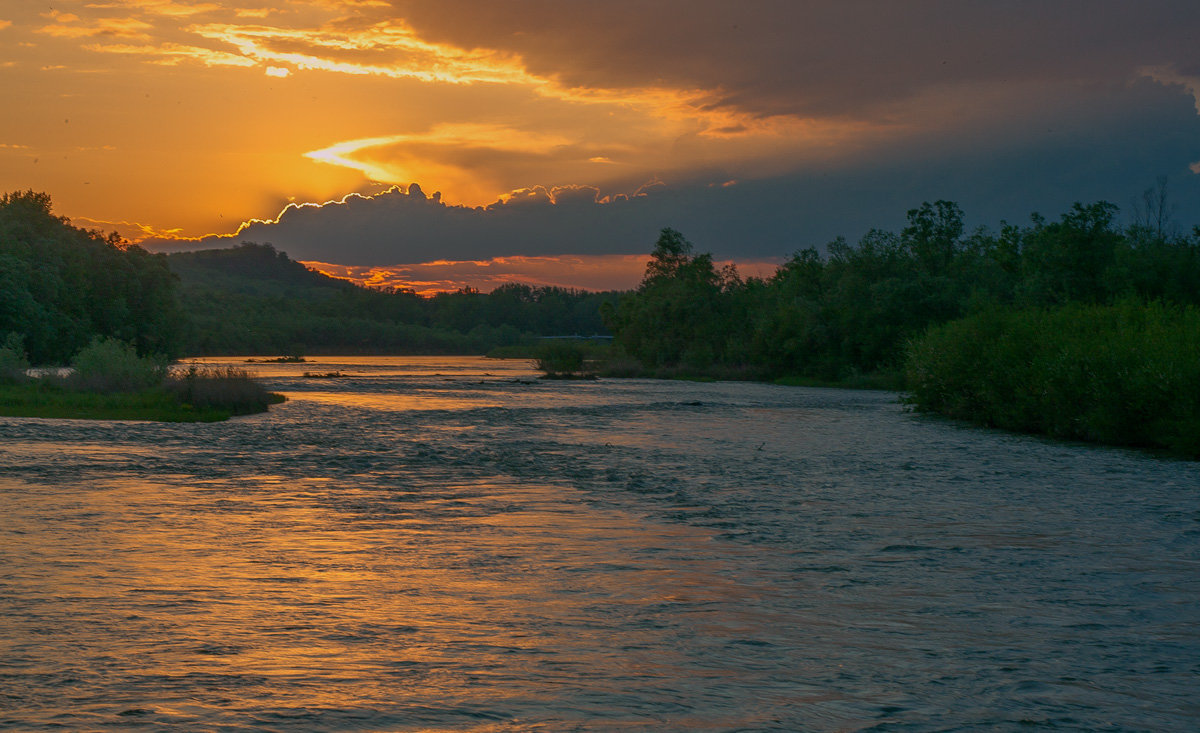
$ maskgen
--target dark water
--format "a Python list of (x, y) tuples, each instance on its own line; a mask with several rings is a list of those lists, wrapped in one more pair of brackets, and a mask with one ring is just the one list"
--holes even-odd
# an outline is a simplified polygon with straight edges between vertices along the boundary
[[(906, 415), (890, 393), (641, 381), (539, 383), (512, 361), (379, 360), (262, 367), (274, 386), (292, 398), (267, 414), (207, 426), (0, 419), (0, 729), (601, 731), (912, 730), (1194, 730), (1200, 727), (1200, 467), (1117, 450), (1052, 444)], [(349, 371), (346, 380), (301, 380), (304, 369)]]

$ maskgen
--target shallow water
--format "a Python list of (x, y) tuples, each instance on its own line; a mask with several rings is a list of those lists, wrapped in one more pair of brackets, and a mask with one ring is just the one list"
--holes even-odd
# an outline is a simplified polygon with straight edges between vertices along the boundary
[[(0, 418), (0, 728), (67, 729), (600, 731), (853, 730), (990, 730), (1035, 726), (1075, 730), (1194, 730), (1200, 720), (1200, 469), (1197, 464), (972, 429), (904, 412), (893, 393), (653, 381), (541, 382), (522, 361), (363, 358), (302, 364), (250, 364), (290, 400), (264, 414), (216, 424), (174, 425)], [(303, 379), (304, 370), (345, 372), (340, 380)]]

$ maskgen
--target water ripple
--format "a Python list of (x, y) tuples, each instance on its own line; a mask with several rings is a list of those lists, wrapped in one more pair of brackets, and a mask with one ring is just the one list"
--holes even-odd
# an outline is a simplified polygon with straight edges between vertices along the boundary
[(0, 419), (0, 729), (77, 729), (587, 731), (991, 730), (1033, 726), (1074, 730), (1192, 730), (1200, 714), (1200, 477), (1194, 465), (1118, 450), (1048, 443), (906, 414), (889, 393), (647, 381), (537, 382), (524, 365), (490, 361), (362, 359), (302, 365), (351, 377), (317, 384), (289, 365), (262, 366), (269, 381), (292, 398), (267, 414), (203, 425)]

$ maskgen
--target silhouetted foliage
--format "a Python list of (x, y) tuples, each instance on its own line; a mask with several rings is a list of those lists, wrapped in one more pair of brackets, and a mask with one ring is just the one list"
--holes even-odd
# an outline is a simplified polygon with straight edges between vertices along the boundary
[(22, 335), (16, 333), (9, 333), (0, 343), (0, 384), (7, 384), (24, 382), (28, 379), (27, 370), (31, 367), (24, 348)]
[(482, 354), (495, 347), (534, 342), (536, 336), (605, 333), (599, 305), (616, 297), (613, 293), (591, 293), (552, 287), (506, 284), (487, 294), (468, 288), (427, 298), (405, 289), (369, 289), (313, 271), (266, 244), (245, 243), (235, 248), (171, 254), (168, 263), (182, 280), (181, 299), (188, 317), (183, 350), (189, 354), (334, 353), (389, 354)]
[(1010, 430), (1046, 434), (1052, 437), (1166, 449), (1191, 458), (1200, 458), (1200, 308), (1126, 300), (1113, 305), (1073, 303), (1051, 308), (992, 308), (930, 330), (912, 344), (906, 364), (912, 404), (921, 409)]
[(800, 250), (768, 279), (741, 279), (732, 267), (718, 272), (707, 254), (695, 255), (686, 239), (675, 230), (663, 229), (639, 289), (604, 311), (619, 348), (640, 362), (647, 373), (738, 374), (761, 378), (799, 376), (840, 381), (860, 374), (900, 371), (907, 342), (931, 327), (991, 306), (1048, 307), (1070, 303), (1110, 303), (1129, 296), (1181, 304), (1200, 303), (1200, 227), (1187, 237), (1169, 234), (1169, 203), (1154, 197), (1150, 221), (1144, 213), (1125, 231), (1117, 226), (1117, 208), (1110, 203), (1076, 204), (1055, 223), (1035, 214), (1025, 227), (1002, 223), (998, 232), (965, 230), (961, 209), (950, 201), (929, 202), (909, 211), (907, 225), (898, 233), (871, 229), (856, 245), (840, 238), (828, 244), (824, 258), (814, 249)]
[(116, 339), (96, 337), (88, 346), (80, 350), (71, 360), (72, 371), (65, 384), (74, 389), (95, 392), (132, 392), (160, 385), (166, 377), (167, 368), (165, 359), (139, 356), (132, 346)]
[(165, 256), (150, 254), (139, 247), (124, 245), (118, 235), (73, 227), (63, 218), (52, 215), (50, 195), (29, 191), (0, 195), (0, 333), (15, 332), (22, 335), (29, 359), (35, 363), (64, 363), (97, 335), (121, 339), (133, 345), (140, 354), (175, 354), (181, 320), (176, 298), (176, 280), (167, 267)]

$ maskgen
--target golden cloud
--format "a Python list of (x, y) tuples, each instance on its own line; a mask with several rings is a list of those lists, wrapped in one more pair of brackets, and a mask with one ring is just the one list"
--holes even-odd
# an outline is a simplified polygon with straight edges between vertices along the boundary
[(154, 29), (152, 25), (134, 18), (103, 18), (94, 20), (88, 25), (73, 25), (80, 18), (71, 14), (55, 14), (56, 23), (39, 28), (36, 32), (55, 37), (72, 39), (79, 38), (112, 37), (141, 40), (150, 38), (147, 31)]
[[(303, 261), (304, 265), (329, 276), (349, 280), (365, 287), (408, 289), (427, 296), (442, 292), (452, 292), (468, 286), (486, 293), (505, 284), (516, 283), (597, 291), (634, 289), (642, 279), (648, 259), (648, 254), (622, 254), (615, 255), (516, 256), (500, 257), (483, 260), (442, 260), (413, 264), (386, 266), (351, 266), (315, 261)], [(777, 269), (780, 262), (773, 260), (723, 261), (715, 263), (718, 267), (734, 265), (743, 276), (767, 277)]]
[(104, 53), (152, 57), (151, 62), (170, 66), (185, 61), (197, 61), (207, 66), (242, 67), (252, 67), (257, 65), (255, 61), (238, 55), (210, 49), (173, 43), (165, 43), (157, 46), (118, 44), (96, 44), (85, 46), (86, 49)]
[(222, 10), (222, 5), (202, 2), (198, 3), (180, 2), (173, 0), (123, 0), (118, 3), (89, 3), (86, 7), (96, 9), (110, 9), (137, 10), (148, 14), (169, 17), (189, 17), (194, 15)]
[(526, 73), (515, 58), (487, 50), (468, 50), (422, 41), (408, 26), (396, 21), (385, 21), (363, 28), (343, 29), (329, 26), (315, 29), (295, 29), (258, 25), (215, 24), (197, 25), (188, 29), (191, 33), (235, 47), (245, 58), (278, 64), (285, 63), (301, 69), (447, 83), (501, 83), (536, 84), (540, 81)]

